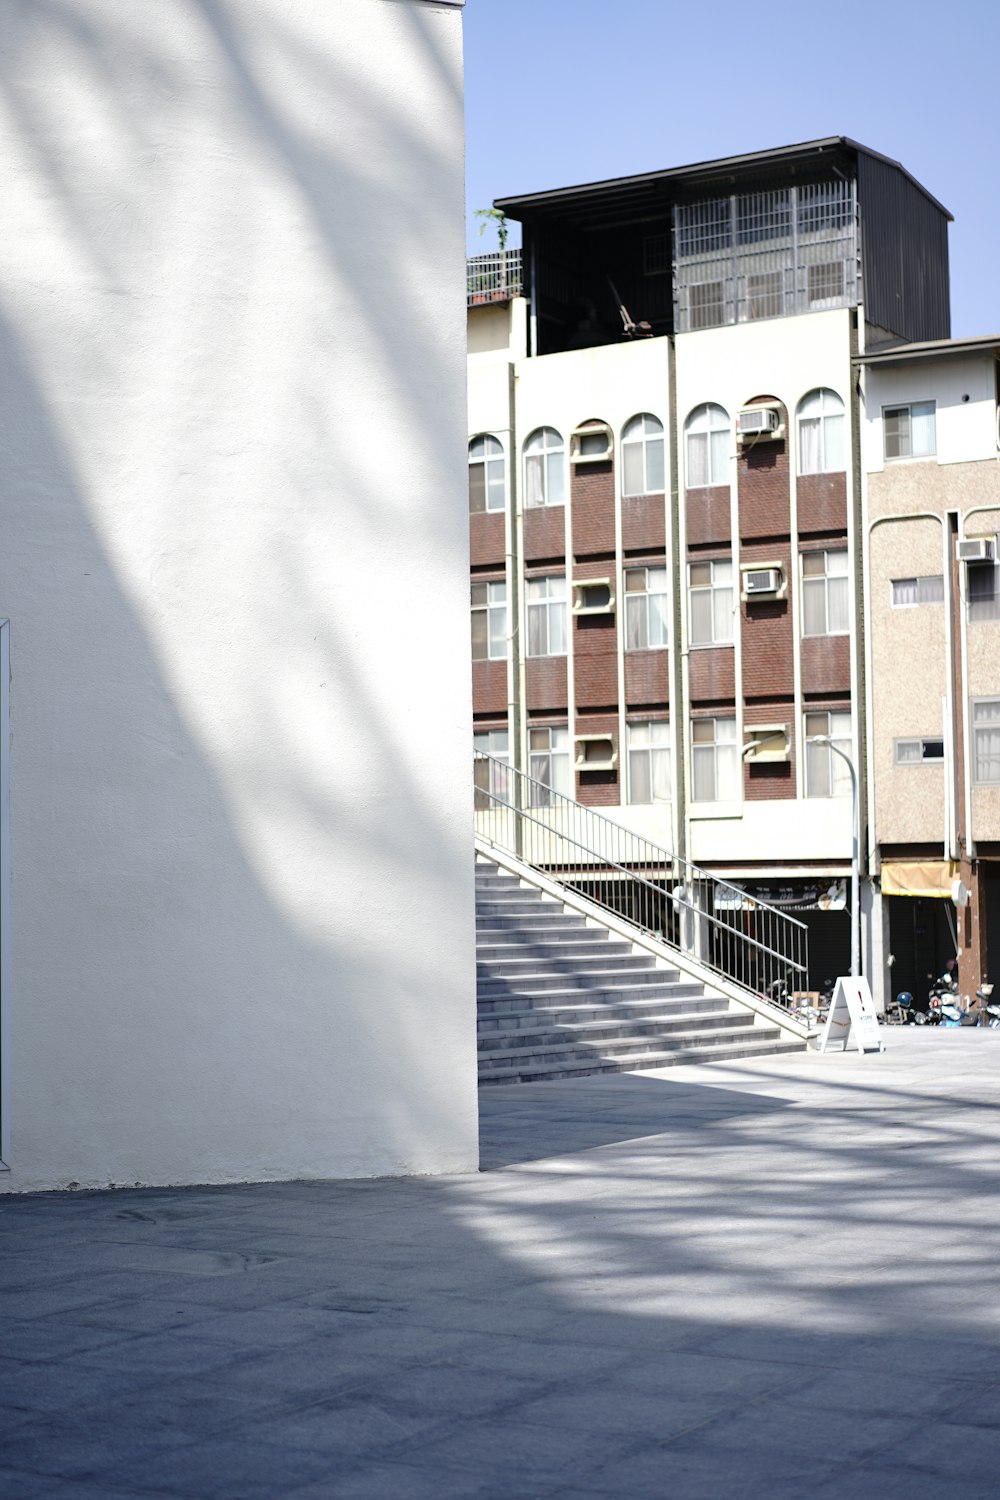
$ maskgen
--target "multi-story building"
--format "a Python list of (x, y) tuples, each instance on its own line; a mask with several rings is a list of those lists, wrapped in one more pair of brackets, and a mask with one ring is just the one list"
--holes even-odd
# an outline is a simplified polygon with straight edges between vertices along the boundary
[(858, 365), (862, 386), (870, 646), (868, 771), (872, 791), (868, 853), (883, 903), (881, 963), (893, 960), (886, 987), (920, 993), (957, 953), (961, 992), (972, 997), (991, 966), (1000, 976), (1000, 565), (996, 554), (1000, 519), (1000, 428), (998, 424), (998, 337), (903, 344), (862, 356)]
[[(470, 268), (469, 346), (472, 627), (476, 745), (707, 868), (738, 881), (748, 894), (798, 911), (810, 928), (812, 983), (849, 967), (851, 933), (845, 899), (852, 858), (852, 773), (865, 765), (868, 744), (861, 578), (860, 406), (854, 360), (868, 348), (949, 335), (947, 211), (899, 165), (842, 137), (650, 174), (497, 201), (524, 228), (521, 281), (516, 257), (477, 260)], [(866, 783), (860, 776), (859, 825), (867, 824)]]

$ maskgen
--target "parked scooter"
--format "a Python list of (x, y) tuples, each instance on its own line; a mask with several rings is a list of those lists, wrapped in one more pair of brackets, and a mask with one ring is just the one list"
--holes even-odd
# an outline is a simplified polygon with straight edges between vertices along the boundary
[(910, 991), (901, 991), (896, 996), (893, 1011), (889, 1019), (896, 1024), (917, 1025), (927, 1025), (929, 1018), (929, 1001), (917, 1001)]

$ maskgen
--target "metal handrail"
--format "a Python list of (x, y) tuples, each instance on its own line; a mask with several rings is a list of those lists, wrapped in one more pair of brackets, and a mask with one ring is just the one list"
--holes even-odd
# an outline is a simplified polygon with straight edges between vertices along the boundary
[(701, 964), (761, 998), (788, 1004), (793, 990), (804, 988), (808, 967), (808, 929), (803, 922), (637, 834), (497, 758), (477, 751), (475, 755), (476, 827), (483, 838), (640, 929), (695, 958)]
[(481, 302), (504, 301), (521, 294), (523, 284), (522, 267), (522, 253), (520, 247), (467, 258), (467, 304), (471, 305)]

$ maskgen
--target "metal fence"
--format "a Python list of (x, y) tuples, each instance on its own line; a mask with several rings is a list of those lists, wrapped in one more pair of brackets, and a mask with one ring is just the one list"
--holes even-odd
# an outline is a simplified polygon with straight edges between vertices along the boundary
[(806, 925), (786, 912), (751, 898), (746, 892), (662, 848), (496, 758), (479, 752), (475, 754), (476, 830), (480, 837), (647, 933), (690, 955), (703, 965), (759, 997), (786, 1004), (793, 991), (805, 989), (808, 954)]
[(469, 306), (496, 301), (505, 301), (522, 293), (522, 255), (520, 247), (467, 258), (467, 302)]

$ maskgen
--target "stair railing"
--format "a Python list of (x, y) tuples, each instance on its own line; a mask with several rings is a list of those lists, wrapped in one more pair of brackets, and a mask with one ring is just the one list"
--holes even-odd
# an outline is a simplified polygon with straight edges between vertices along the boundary
[(789, 1006), (792, 993), (805, 988), (808, 965), (808, 930), (802, 921), (667, 850), (494, 757), (475, 752), (476, 832), (495, 848), (506, 851), (553, 880), (696, 959), (699, 963), (761, 998)]

